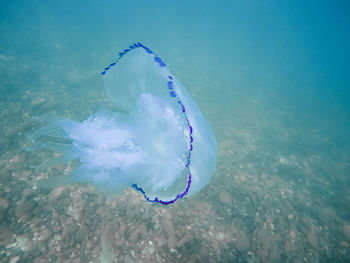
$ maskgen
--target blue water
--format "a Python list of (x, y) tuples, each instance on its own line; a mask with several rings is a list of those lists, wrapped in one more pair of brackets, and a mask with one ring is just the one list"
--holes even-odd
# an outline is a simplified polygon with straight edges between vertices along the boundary
[[(333, 3), (322, 1), (116, 1), (73, 3), (69, 1), (2, 1), (0, 7), (0, 261), (7, 262), (197, 262), (346, 262), (350, 260), (350, 103), (350, 33), (349, 4), (344, 1)], [(215, 174), (207, 187), (197, 194), (165, 207), (147, 203), (137, 191), (130, 189), (108, 199), (91, 184), (68, 184), (50, 188), (40, 187), (41, 179), (58, 177), (73, 170), (80, 165), (76, 162), (32, 167), (51, 159), (55, 153), (44, 151), (35, 154), (25, 151), (27, 143), (26, 133), (34, 131), (44, 124), (33, 120), (34, 115), (54, 119), (65, 118), (82, 121), (100, 109), (120, 110), (107, 98), (100, 71), (117, 57), (118, 52), (134, 41), (140, 41), (154, 50), (165, 62), (173, 74), (183, 82), (213, 129), (219, 148), (219, 156)]]

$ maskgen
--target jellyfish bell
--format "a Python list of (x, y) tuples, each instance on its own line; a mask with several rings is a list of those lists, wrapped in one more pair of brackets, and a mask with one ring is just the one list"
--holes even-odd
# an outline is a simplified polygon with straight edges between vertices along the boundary
[[(65, 181), (72, 181), (89, 182), (95, 184), (97, 188), (106, 193), (118, 193), (128, 187), (132, 187), (144, 195), (148, 201), (164, 204), (170, 204), (183, 197), (195, 194), (207, 185), (215, 169), (217, 158), (217, 144), (212, 130), (192, 98), (180, 81), (170, 73), (166, 65), (152, 50), (140, 43), (135, 43), (119, 53), (119, 58), (101, 71), (107, 96), (122, 111), (116, 113), (103, 111), (90, 116), (87, 120), (80, 122), (69, 120), (61, 120), (50, 123), (29, 135), (33, 145), (28, 150), (36, 150), (42, 148), (61, 153), (65, 162), (76, 159), (80, 161), (80, 165), (69, 177), (65, 177)], [(40, 137), (68, 140), (68, 143), (46, 142), (40, 143)]]

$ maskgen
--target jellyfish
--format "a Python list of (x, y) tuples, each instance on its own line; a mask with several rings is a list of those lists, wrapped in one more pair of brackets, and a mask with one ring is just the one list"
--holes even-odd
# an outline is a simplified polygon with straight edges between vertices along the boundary
[(92, 183), (101, 191), (107, 194), (117, 194), (130, 187), (141, 193), (148, 202), (169, 205), (180, 199), (195, 194), (208, 184), (215, 170), (217, 159), (217, 144), (213, 131), (196, 104), (182, 83), (171, 73), (163, 60), (153, 51), (138, 41), (120, 52), (116, 60), (101, 71), (106, 94), (119, 110), (117, 112), (101, 110), (81, 122), (67, 119), (52, 121), (32, 133), (28, 135), (29, 143), (26, 150), (33, 151), (40, 149), (53, 151), (61, 155), (61, 161), (67, 163), (77, 159), (79, 163), (77, 168), (69, 174), (60, 176), (51, 179), (55, 184), (78, 182)]

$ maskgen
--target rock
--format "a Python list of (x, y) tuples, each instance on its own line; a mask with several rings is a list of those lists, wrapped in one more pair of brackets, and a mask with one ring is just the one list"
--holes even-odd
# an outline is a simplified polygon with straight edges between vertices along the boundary
[(64, 230), (63, 236), (65, 237), (68, 236), (75, 235), (79, 230), (79, 226), (76, 224), (72, 222), (71, 222), (67, 224)]
[(54, 236), (54, 240), (57, 241), (61, 241), (63, 239), (62, 235), (57, 234), (55, 235)]
[(192, 236), (190, 234), (186, 234), (178, 241), (177, 246), (177, 247), (181, 247), (186, 243), (191, 241), (192, 240)]
[(344, 222), (343, 227), (344, 234), (346, 238), (350, 243), (350, 225), (349, 225), (346, 223), (345, 224)]
[(127, 225), (123, 222), (121, 222), (120, 225), (119, 229), (118, 234), (119, 237), (124, 238), (127, 236)]
[(1, 223), (3, 219), (4, 221), (5, 216), (5, 212), (1, 212), (0, 210), (0, 221)]
[(33, 249), (33, 244), (31, 239), (27, 236), (18, 236), (16, 237), (17, 247), (21, 249), (21, 251), (26, 252), (26, 253)]
[(296, 255), (298, 249), (297, 248), (295, 244), (291, 242), (287, 241), (284, 247), (286, 253), (289, 258), (294, 258)]
[(138, 239), (138, 232), (139, 231), (135, 230), (130, 234), (129, 239), (132, 243), (135, 243)]
[(115, 246), (115, 226), (113, 222), (108, 222), (104, 227), (101, 233), (101, 242), (102, 250), (108, 251), (112, 251), (112, 250)]
[(216, 235), (216, 239), (219, 241), (223, 241), (225, 238), (225, 234), (220, 232)]
[(269, 259), (270, 259), (269, 262), (277, 262), (275, 263), (281, 262), (281, 256), (279, 251), (275, 248), (273, 248), (270, 254)]
[(220, 191), (219, 198), (220, 202), (223, 204), (228, 205), (226, 204), (230, 204), (232, 203), (232, 199), (231, 195), (227, 192), (226, 191), (222, 191), (221, 193)]
[(4, 223), (0, 225), (0, 240), (10, 240), (14, 233), (13, 232), (9, 226), (8, 226)]
[(162, 217), (164, 220), (167, 219), (171, 220), (173, 217), (172, 213), (171, 212), (167, 210), (163, 210), (162, 213)]
[(149, 254), (153, 254), (155, 250), (156, 249), (152, 246), (149, 248), (148, 249)]
[(63, 199), (58, 200), (60, 201), (54, 202), (53, 206), (57, 213), (62, 215), (63, 214), (65, 213), (67, 209), (69, 204), (71, 201), (71, 199), (67, 198), (61, 198)]
[(87, 231), (85, 227), (83, 225), (78, 232), (77, 232), (75, 236), (75, 240), (79, 243), (83, 242), (85, 237), (87, 236)]
[(202, 246), (199, 252), (199, 256), (200, 256), (202, 262), (206, 262), (209, 257), (209, 252), (210, 252), (208, 248), (206, 246)]
[(177, 239), (175, 235), (170, 235), (168, 239), (168, 246), (169, 250), (174, 249), (176, 247), (177, 243)]
[(0, 174), (0, 184), (6, 185), (7, 184), (11, 181), (12, 178), (11, 171), (7, 170), (3, 170), (5, 171), (1, 171)]
[[(27, 170), (23, 170), (25, 171), (21, 171), (19, 175), (19, 178), (24, 181), (27, 181), (32, 172), (33, 171)], [(28, 189), (30, 193), (30, 191), (33, 189)]]
[(294, 229), (291, 229), (289, 233), (290, 238), (293, 240), (295, 240), (296, 236), (296, 233)]
[(312, 231), (307, 233), (306, 238), (311, 247), (315, 248), (313, 249), (318, 249), (318, 243), (317, 238), (314, 232)]
[(147, 226), (145, 224), (141, 223), (140, 224), (138, 228), (139, 233), (144, 235), (145, 236), (149, 235), (148, 234)]
[(45, 103), (45, 99), (42, 97), (37, 97), (33, 99), (32, 102), (32, 106), (37, 106), (42, 104)]
[(53, 190), (50, 192), (49, 197), (49, 201), (50, 203), (54, 202), (58, 199), (64, 194), (66, 193), (66, 187), (64, 186), (59, 186), (57, 187)]
[(168, 238), (170, 235), (174, 235), (175, 231), (174, 230), (174, 226), (171, 220), (170, 219), (166, 219), (162, 222), (162, 226), (165, 233), (167, 233)]
[(61, 225), (57, 225), (53, 227), (53, 232), (56, 233), (63, 231), (62, 230), (62, 226)]
[(282, 239), (281, 235), (277, 232), (273, 234), (271, 238), (274, 243), (279, 243)]
[(157, 240), (159, 248), (160, 247), (161, 247), (167, 243), (167, 241), (165, 237), (164, 236), (160, 236)]
[(0, 140), (0, 156), (3, 152), (4, 153), (9, 149), (10, 145), (9, 140), (5, 137), (1, 137)]
[(134, 261), (133, 259), (130, 255), (126, 255), (124, 258), (123, 262), (128, 263), (136, 263), (135, 259)]
[(265, 261), (266, 261), (266, 257), (268, 256), (268, 252), (265, 250), (258, 250), (257, 253), (258, 256), (262, 262)]
[(24, 220), (28, 220), (32, 218), (34, 214), (33, 213), (36, 206), (37, 205), (35, 201), (33, 200), (28, 200), (30, 201), (26, 201), (20, 204), (16, 207), (15, 212), (16, 216)]
[(248, 250), (250, 246), (250, 241), (246, 234), (243, 232), (241, 232), (238, 236), (237, 238), (236, 247), (240, 252), (244, 252)]
[(97, 194), (96, 200), (97, 204), (102, 205), (106, 202), (106, 200), (105, 196), (100, 192), (95, 193)]
[(40, 241), (46, 241), (50, 236), (51, 238), (52, 233), (47, 229), (43, 230), (43, 231), (40, 237)]
[(16, 257), (12, 257), (9, 262), (12, 263), (17, 263), (19, 261), (20, 257), (21, 256), (14, 256)]
[(256, 231), (256, 237), (258, 242), (260, 243), (264, 243), (265, 241), (268, 237), (268, 235), (269, 235), (267, 230), (263, 228), (258, 228)]
[(9, 203), (7, 199), (5, 198), (0, 198), (0, 212), (4, 212), (8, 209), (9, 205)]
[(43, 221), (44, 220), (40, 217), (36, 217), (36, 216), (32, 218), (31, 221), (31, 225), (34, 226), (39, 226)]
[(307, 226), (311, 225), (312, 221), (310, 218), (304, 215), (302, 217), (301, 215), (300, 222), (306, 226)]

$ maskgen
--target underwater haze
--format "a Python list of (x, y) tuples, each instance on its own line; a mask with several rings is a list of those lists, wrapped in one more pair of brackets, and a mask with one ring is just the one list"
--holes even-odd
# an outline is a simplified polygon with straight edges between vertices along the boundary
[[(261, 1), (257, 0), (217, 1), (212, 0), (144, 1), (16, 1), (2, 0), (0, 7), (0, 262), (104, 262), (350, 262), (350, 11), (350, 5), (345, 1)], [(188, 123), (195, 120), (193, 152), (196, 150), (196, 127), (203, 127), (206, 132), (200, 134), (201, 143), (211, 145), (201, 151), (195, 165), (199, 172), (194, 182), (195, 192), (168, 205), (147, 201), (141, 191), (130, 186), (117, 193), (107, 193), (94, 182), (74, 182), (64, 179), (79, 168), (83, 160), (78, 158), (54, 162), (62, 153), (43, 148), (36, 151), (31, 150), (30, 136), (48, 123), (64, 119), (82, 123), (98, 112), (128, 113), (111, 100), (105, 89), (102, 71), (119, 57), (118, 53), (134, 43), (142, 43), (159, 56), (169, 70), (186, 88), (183, 98), (200, 110), (184, 116), (187, 121), (175, 126), (188, 130), (192, 145), (192, 127)], [(174, 181), (170, 176), (179, 166), (161, 159), (152, 159), (152, 163), (161, 164), (161, 170), (150, 184), (166, 182), (171, 185)], [(156, 129), (150, 131), (145, 138), (167, 141), (168, 137)], [(138, 118), (147, 123), (149, 104), (145, 102)], [(176, 148), (183, 155), (182, 144), (175, 141), (165, 154)], [(173, 191), (180, 194), (186, 186), (186, 179)], [(148, 167), (133, 174), (134, 178), (142, 178), (142, 171), (153, 171)], [(164, 102), (148, 97), (160, 107)], [(114, 100), (124, 94), (122, 86)], [(89, 175), (99, 179), (99, 173)], [(108, 159), (108, 155), (99, 156)]]

